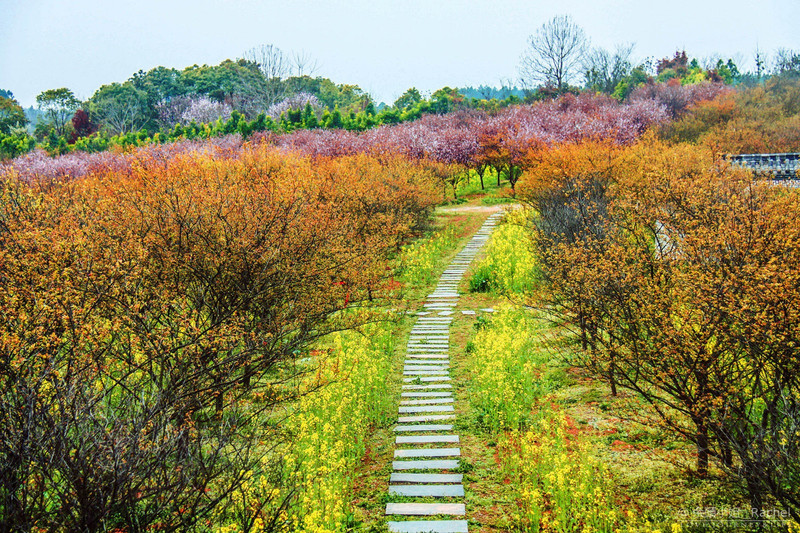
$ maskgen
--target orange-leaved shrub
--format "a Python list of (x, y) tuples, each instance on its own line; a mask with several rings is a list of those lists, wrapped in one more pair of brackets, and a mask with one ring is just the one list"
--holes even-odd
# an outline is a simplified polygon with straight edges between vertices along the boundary
[[(293, 397), (290, 379), (300, 371), (294, 361), (310, 343), (328, 333), (376, 320), (380, 303), (394, 297), (389, 259), (427, 220), (429, 210), (438, 197), (429, 175), (411, 162), (389, 158), (380, 162), (367, 156), (312, 160), (263, 146), (245, 147), (230, 158), (190, 152), (162, 159), (141, 151), (124, 167), (93, 172), (75, 180), (26, 183), (7, 175), (0, 188), (0, 530), (73, 531), (184, 531), (220, 512), (253, 466), (268, 464), (282, 480), (280, 458), (270, 457), (270, 443), (280, 438), (280, 425), (263, 423), (276, 408)], [(288, 504), (263, 501), (248, 506), (261, 522), (279, 527), (279, 517)]]
[(539, 212), (531, 236), (540, 257), (545, 284), (539, 300), (577, 336), (577, 360), (608, 380), (614, 393), (617, 387), (626, 387), (651, 404), (661, 423), (697, 445), (697, 474), (706, 475), (711, 459), (741, 482), (754, 509), (763, 509), (768, 497), (777, 500), (796, 520), (800, 511), (800, 350), (800, 195), (795, 191), (755, 179), (743, 170), (730, 168), (704, 148), (685, 144), (670, 145), (648, 137), (628, 148), (592, 143), (564, 145), (543, 154), (540, 164), (527, 172), (520, 183), (520, 196)]

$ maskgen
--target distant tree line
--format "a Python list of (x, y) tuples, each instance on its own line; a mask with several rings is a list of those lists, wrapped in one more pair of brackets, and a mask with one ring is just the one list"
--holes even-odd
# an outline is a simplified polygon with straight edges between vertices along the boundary
[(470, 108), (494, 113), (510, 105), (547, 99), (569, 92), (576, 94), (583, 91), (603, 93), (625, 102), (639, 86), (692, 85), (707, 81), (735, 85), (753, 86), (773, 77), (786, 78), (800, 77), (800, 52), (781, 49), (770, 59), (757, 52), (755, 72), (742, 72), (732, 59), (698, 60), (681, 51), (657, 61), (650, 59), (635, 65), (632, 60), (633, 45), (618, 45), (613, 51), (591, 47), (583, 31), (567, 17), (557, 17), (532, 34), (520, 65), (520, 89), (504, 82), (501, 88), (483, 86), (457, 89), (445, 87), (426, 96), (412, 86), (391, 105), (376, 105), (372, 97), (355, 84), (337, 84), (325, 77), (313, 76), (318, 66), (306, 53), (289, 55), (269, 44), (247, 51), (241, 59), (224, 61), (217, 66), (195, 65), (180, 70), (161, 66), (134, 74), (126, 82), (103, 85), (86, 101), (79, 100), (69, 88), (48, 89), (37, 96), (35, 109), (24, 111), (10, 91), (0, 89), (0, 159), (10, 159), (39, 146), (54, 155), (77, 150), (92, 152), (146, 143), (201, 138), (237, 133), (246, 138), (254, 132), (288, 133), (299, 129), (341, 129), (360, 132), (377, 126), (413, 121), (425, 114), (442, 114)]
[(690, 58), (684, 50), (656, 61), (652, 57), (635, 64), (633, 57), (634, 44), (619, 44), (612, 50), (592, 46), (589, 37), (568, 15), (554, 17), (529, 37), (518, 66), (519, 80), (528, 100), (542, 99), (566, 92), (589, 90), (612, 95), (621, 100), (626, 99), (636, 88), (646, 84), (665, 83), (696, 84), (704, 81), (721, 82), (730, 85), (750, 85), (761, 83), (774, 76), (800, 76), (800, 52), (783, 48), (777, 50), (770, 59), (759, 50), (754, 53), (755, 72), (743, 72), (732, 58), (713, 57), (704, 59)]

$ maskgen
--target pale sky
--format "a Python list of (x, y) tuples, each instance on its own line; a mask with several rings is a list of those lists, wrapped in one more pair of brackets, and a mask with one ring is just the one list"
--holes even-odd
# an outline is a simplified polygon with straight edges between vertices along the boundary
[(612, 48), (617, 43), (634, 43), (636, 59), (670, 56), (682, 48), (692, 57), (731, 56), (750, 70), (756, 47), (770, 54), (779, 47), (800, 50), (800, 0), (713, 0), (492, 0), (278, 0), (0, 0), (0, 88), (10, 90), (24, 107), (35, 104), (35, 95), (46, 89), (70, 87), (81, 100), (90, 97), (100, 85), (128, 79), (134, 72), (162, 65), (180, 69), (195, 64), (216, 64), (261, 44), (273, 44), (286, 52), (303, 50), (321, 65), (316, 74), (330, 78), (336, 83), (357, 83), (377, 100), (391, 103), (412, 85), (426, 94), (444, 86), (495, 85), (517, 78), (517, 66), (528, 36), (552, 17), (568, 13), (596, 45)]

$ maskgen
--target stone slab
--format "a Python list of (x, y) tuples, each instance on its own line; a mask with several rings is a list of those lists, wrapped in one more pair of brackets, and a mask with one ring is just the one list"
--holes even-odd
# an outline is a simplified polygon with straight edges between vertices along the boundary
[(392, 473), (390, 479), (390, 483), (462, 483), (463, 479), (463, 474), (436, 474), (414, 473)]
[(423, 398), (426, 397), (452, 397), (452, 392), (401, 392), (401, 397)]
[(469, 533), (469, 523), (465, 520), (406, 520), (401, 522), (390, 521), (386, 523), (391, 533)]
[(430, 448), (426, 449), (401, 449), (395, 450), (394, 455), (395, 458), (412, 458), (423, 457), (427, 458), (446, 457), (453, 457), (460, 456), (460, 448)]
[(465, 513), (465, 504), (424, 503), (387, 503), (385, 514), (390, 515), (407, 515), (414, 516), (437, 515), (454, 515), (463, 516)]
[(468, 520), (410, 520), (406, 521), (387, 521), (388, 528), (391, 533), (468, 533)]
[(449, 355), (442, 353), (433, 354), (419, 353), (413, 353), (405, 355), (408, 357), (413, 358), (417, 360), (434, 359), (438, 359), (445, 360), (449, 359)]
[(416, 348), (420, 346), (423, 346), (432, 344), (442, 348), (446, 348), (449, 347), (449, 341), (445, 340), (445, 341), (436, 342), (426, 341), (422, 341), (415, 343), (411, 342), (407, 344), (407, 348)]
[(453, 398), (427, 398), (422, 400), (403, 400), (399, 405), (432, 405), (449, 403), (453, 403)]
[(422, 413), (435, 413), (454, 412), (453, 406), (447, 405), (433, 405), (429, 406), (403, 406), (399, 407), (399, 414)]
[(427, 485), (390, 485), (388, 494), (393, 495), (413, 497), (464, 497), (464, 490), (463, 485), (450, 485), (431, 484)]
[(409, 342), (407, 345), (407, 349), (425, 349), (429, 348), (435, 351), (447, 350), (449, 348), (449, 344), (448, 340), (443, 342), (421, 342), (413, 343)]
[(443, 415), (433, 415), (424, 415), (406, 416), (402, 416), (398, 417), (398, 423), (405, 424), (415, 423), (434, 422), (449, 420), (455, 420), (455, 414)]
[(427, 399), (407, 400), (401, 401), (399, 405), (426, 405), (447, 404), (455, 402), (453, 398), (434, 398), (432, 399)]
[(395, 426), (394, 431), (397, 432), (414, 432), (437, 431), (452, 431), (454, 425), (450, 424), (417, 424), (413, 425), (401, 425)]
[(403, 385), (402, 388), (406, 390), (430, 390), (451, 389), (453, 388), (451, 384), (428, 384), (424, 385)]
[(392, 467), (394, 471), (403, 470), (453, 470), (458, 468), (459, 464), (459, 460), (455, 459), (449, 459), (445, 460), (417, 460), (395, 461), (392, 462)]
[(407, 383), (414, 382), (418, 380), (422, 382), (447, 381), (451, 380), (451, 376), (417, 376), (415, 377), (409, 377), (403, 378), (403, 381)]
[(444, 443), (459, 443), (459, 435), (422, 435), (420, 436), (400, 436), (396, 437), (395, 444), (421, 444)]

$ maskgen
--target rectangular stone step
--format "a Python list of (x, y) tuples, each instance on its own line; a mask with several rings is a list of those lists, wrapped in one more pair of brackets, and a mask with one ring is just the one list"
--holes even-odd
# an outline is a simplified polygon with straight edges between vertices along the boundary
[(428, 458), (439, 457), (453, 457), (460, 456), (460, 448), (432, 448), (428, 449), (404, 449), (394, 450), (394, 458), (407, 458), (424, 457)]
[(429, 399), (424, 399), (404, 400), (400, 402), (400, 405), (428, 405), (447, 404), (455, 402), (453, 398), (427, 398)]
[(430, 349), (433, 351), (447, 351), (449, 346), (449, 342), (438, 343), (428, 342), (413, 343), (409, 342), (411, 343), (407, 343), (407, 350), (419, 351), (423, 351), (426, 349)]
[(442, 370), (404, 370), (403, 375), (408, 376), (444, 376), (448, 375), (448, 371)]
[(453, 406), (447, 405), (437, 406), (439, 405), (433, 405), (431, 406), (403, 406), (399, 407), (399, 413), (403, 414), (416, 413), (434, 413), (453, 412), (454, 410)]
[(454, 425), (450, 424), (416, 424), (414, 425), (399, 425), (394, 428), (394, 432), (414, 432), (437, 431), (452, 431)]
[(438, 384), (416, 385), (402, 385), (402, 388), (406, 390), (431, 390), (452, 389), (452, 384)]
[(437, 367), (448, 366), (449, 364), (449, 359), (422, 358), (411, 358), (404, 361), (404, 365), (415, 365), (419, 366), (424, 365), (436, 365)]
[(393, 521), (385, 522), (391, 533), (469, 533), (469, 525), (466, 520), (405, 520), (401, 522)]
[(408, 515), (412, 516), (435, 515), (456, 515), (463, 516), (465, 513), (465, 504), (424, 503), (387, 503), (386, 510), (386, 515)]
[(468, 521), (464, 520), (410, 520), (406, 521), (387, 521), (388, 530), (392, 533), (468, 533)]
[(447, 352), (449, 347), (449, 343), (407, 343), (406, 348), (406, 352), (420, 352), (429, 351), (439, 353), (443, 352)]
[(393, 495), (413, 497), (464, 497), (464, 489), (462, 485), (432, 485), (390, 485), (388, 494)]
[(449, 367), (448, 363), (444, 363), (439, 365), (417, 364), (412, 364), (404, 366), (403, 370), (406, 371), (433, 370), (446, 371)]
[(447, 341), (426, 340), (417, 342), (411, 341), (406, 344), (407, 348), (433, 347), (438, 350), (442, 348), (448, 348), (450, 343)]
[(398, 423), (406, 424), (407, 423), (415, 423), (432, 422), (448, 420), (454, 420), (456, 416), (452, 414), (448, 415), (437, 415), (425, 415), (403, 416), (398, 417)]
[(405, 484), (410, 483), (436, 483), (440, 484), (447, 483), (462, 483), (463, 478), (463, 474), (435, 474), (413, 473), (392, 473), (390, 479), (390, 483), (401, 483)]
[(459, 460), (456, 459), (452, 460), (419, 460), (393, 461), (392, 466), (393, 470), (453, 470), (459, 467)]
[(418, 380), (424, 382), (447, 381), (451, 380), (451, 376), (418, 376), (414, 377), (409, 377), (403, 378), (403, 382), (414, 382)]
[(468, 522), (465, 520), (410, 520), (406, 521), (387, 521), (388, 530), (392, 533), (468, 533)]
[(395, 444), (422, 444), (445, 443), (459, 443), (459, 435), (424, 435), (422, 436), (400, 436), (396, 437)]
[(407, 357), (410, 357), (418, 359), (448, 359), (449, 355), (445, 353), (428, 354), (424, 353), (414, 353), (410, 354), (407, 354)]
[(432, 397), (451, 397), (453, 392), (403, 392), (400, 397), (413, 397), (417, 398)]

